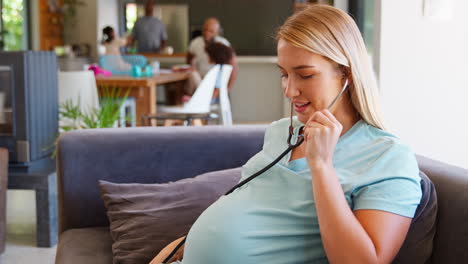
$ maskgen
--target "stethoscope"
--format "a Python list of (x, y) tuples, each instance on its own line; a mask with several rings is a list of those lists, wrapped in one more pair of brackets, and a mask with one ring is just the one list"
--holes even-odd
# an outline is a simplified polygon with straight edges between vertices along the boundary
[[(288, 130), (288, 135), (287, 142), (288, 148), (284, 151), (273, 161), (262, 169), (258, 171), (241, 182), (236, 185), (228, 191), (225, 195), (228, 195), (238, 188), (239, 188), (265, 172), (276, 164), (285, 156), (291, 151), (299, 146), (305, 141), (303, 131), (304, 126), (301, 126), (298, 130), (298, 134), (296, 142), (292, 144), (292, 138), (294, 137), (293, 114), (293, 104), (291, 100), (290, 120), (290, 124)], [(343, 87), (339, 93), (329, 105), (326, 109), (330, 110), (342, 95), (346, 89), (348, 85), (348, 80), (347, 78)], [(179, 243), (163, 262), (163, 264), (170, 260), (173, 256), (178, 250), (185, 242), (187, 236), (185, 236), (183, 240)]]

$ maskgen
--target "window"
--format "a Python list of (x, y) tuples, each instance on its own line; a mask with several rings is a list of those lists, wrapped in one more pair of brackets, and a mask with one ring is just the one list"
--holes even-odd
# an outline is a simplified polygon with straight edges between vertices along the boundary
[(126, 4), (125, 9), (125, 14), (126, 32), (131, 32), (136, 21), (138, 16), (137, 11), (137, 4), (133, 3), (128, 3), (130, 4)]
[(0, 34), (0, 49), (10, 51), (27, 49), (28, 43), (26, 34), (27, 32), (26, 27), (26, 9), (24, 4), (24, 0), (0, 0), (1, 11)]
[(355, 20), (357, 25), (361, 32), (368, 51), (371, 56), (374, 49), (374, 38), (375, 6), (375, 0), (349, 0), (349, 12)]

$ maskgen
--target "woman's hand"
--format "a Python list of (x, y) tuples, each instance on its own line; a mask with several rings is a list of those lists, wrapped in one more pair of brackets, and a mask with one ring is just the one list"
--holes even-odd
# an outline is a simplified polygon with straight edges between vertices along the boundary
[(333, 166), (333, 156), (336, 145), (343, 128), (342, 124), (339, 122), (329, 110), (325, 109), (314, 113), (309, 119), (304, 128), (306, 158), (311, 169), (318, 168), (322, 168), (325, 166)]
[[(159, 252), (157, 256), (149, 263), (151, 264), (161, 264), (166, 258), (174, 249), (184, 237), (182, 237), (172, 242)], [(178, 260), (182, 260), (184, 250), (184, 246), (181, 246), (174, 256), (166, 263), (170, 263)]]

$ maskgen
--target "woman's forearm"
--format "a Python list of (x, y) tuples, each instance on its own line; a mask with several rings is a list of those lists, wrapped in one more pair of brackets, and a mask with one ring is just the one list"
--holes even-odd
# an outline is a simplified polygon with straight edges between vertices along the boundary
[(332, 166), (324, 166), (317, 168), (311, 168), (313, 187), (313, 191), (323, 245), (330, 263), (379, 263), (378, 255), (375, 247), (371, 239), (352, 212), (345, 198), (342, 188), (335, 171)]
[[(185, 236), (180, 238), (179, 238), (169, 244), (158, 253), (158, 255), (148, 264), (159, 264), (167, 258), (181, 241), (185, 238)], [(184, 249), (184, 245), (182, 245), (175, 254), (169, 261), (169, 263), (174, 261), (181, 260), (183, 256)]]

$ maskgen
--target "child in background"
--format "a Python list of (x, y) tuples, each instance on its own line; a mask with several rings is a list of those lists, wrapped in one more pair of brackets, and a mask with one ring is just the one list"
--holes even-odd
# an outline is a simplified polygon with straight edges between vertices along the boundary
[(105, 55), (109, 55), (114, 56), (112, 64), (118, 65), (118, 69), (124, 71), (131, 69), (131, 65), (124, 61), (121, 55), (120, 48), (126, 46), (127, 42), (126, 38), (116, 38), (115, 33), (113, 27), (107, 26), (102, 30), (103, 36), (102, 44), (105, 48)]
[(108, 26), (104, 28), (102, 32), (103, 36), (102, 44), (104, 45), (105, 49), (105, 55), (121, 55), (120, 49), (121, 47), (125, 47), (127, 44), (127, 42), (126, 38), (115, 38), (115, 33), (113, 28), (109, 26)]

